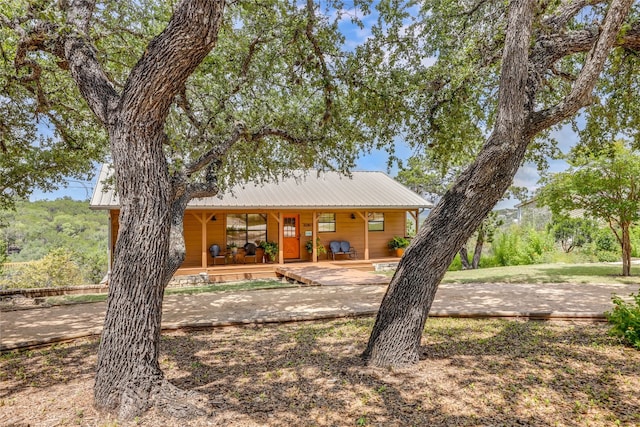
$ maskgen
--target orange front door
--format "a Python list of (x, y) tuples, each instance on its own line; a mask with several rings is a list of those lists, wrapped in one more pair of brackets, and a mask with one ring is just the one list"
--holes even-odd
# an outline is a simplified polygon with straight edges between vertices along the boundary
[(300, 227), (299, 220), (299, 215), (295, 214), (286, 214), (283, 216), (284, 224), (283, 223), (284, 231), (284, 235), (283, 250), (285, 259), (296, 259), (300, 258), (300, 236), (299, 231)]

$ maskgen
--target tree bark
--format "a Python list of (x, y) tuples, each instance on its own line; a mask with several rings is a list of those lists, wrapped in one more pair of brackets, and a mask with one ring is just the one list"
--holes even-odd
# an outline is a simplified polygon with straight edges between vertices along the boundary
[(589, 102), (589, 96), (633, 0), (612, 1), (599, 37), (591, 50), (570, 94), (556, 106), (540, 112), (535, 111), (535, 94), (545, 70), (555, 61), (548, 43), (532, 50), (534, 61), (529, 62), (534, 5), (532, 0), (515, 0), (510, 4), (498, 95), (498, 111), (493, 131), (475, 161), (458, 179), (434, 209), (403, 257), (383, 299), (363, 358), (371, 366), (405, 366), (415, 364), (419, 359), (420, 342), (425, 322), (439, 284), (455, 254), (478, 226), (508, 188), (525, 154), (528, 143), (538, 132), (571, 116)]
[(482, 223), (478, 230), (478, 234), (474, 251), (472, 262), (472, 269), (478, 269), (483, 247), (485, 235), (484, 225), (483, 227)]
[[(131, 419), (154, 405), (175, 416), (189, 416), (206, 412), (206, 401), (196, 393), (179, 390), (166, 381), (159, 365), (161, 319), (164, 288), (181, 263), (185, 255), (182, 225), (185, 207), (190, 197), (182, 182), (171, 178), (163, 149), (166, 141), (164, 125), (172, 101), (188, 77), (214, 46), (221, 21), (224, 1), (185, 0), (178, 5), (166, 29), (150, 43), (144, 55), (132, 71), (114, 109), (111, 97), (107, 109), (103, 98), (83, 82), (90, 80), (79, 66), (77, 72), (81, 77), (76, 79), (83, 95), (108, 128), (121, 210), (105, 322), (100, 344), (94, 390), (95, 405), (100, 409), (116, 412), (121, 419)], [(101, 73), (94, 73), (90, 77), (96, 80)]]
[(459, 251), (460, 258), (463, 270), (467, 270), (472, 269), (472, 265), (469, 263), (468, 256), (468, 252), (466, 247), (466, 243), (462, 246)]
[(631, 275), (631, 253), (632, 249), (630, 235), (630, 224), (624, 223), (621, 228), (622, 228), (622, 240), (621, 244), (622, 248), (622, 275), (626, 277)]
[(434, 209), (401, 260), (382, 302), (366, 349), (363, 355), (368, 364), (378, 366), (405, 366), (415, 364), (419, 359), (419, 347), (424, 325), (438, 286), (458, 248), (462, 246), (508, 188), (526, 151), (527, 141), (523, 139), (522, 131), (524, 127), (528, 54), (533, 14), (533, 2), (526, 0), (513, 1), (509, 14), (507, 29), (508, 38), (504, 49), (502, 71), (508, 78), (502, 79), (499, 94), (499, 111), (495, 129), (475, 161), (459, 178)]

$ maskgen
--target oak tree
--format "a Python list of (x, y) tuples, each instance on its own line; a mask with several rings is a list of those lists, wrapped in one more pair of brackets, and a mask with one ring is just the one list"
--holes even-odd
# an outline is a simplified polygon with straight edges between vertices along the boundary
[[(121, 210), (104, 326), (100, 344), (94, 390), (95, 405), (127, 420), (154, 406), (180, 417), (207, 411), (206, 402), (198, 394), (177, 389), (165, 379), (159, 364), (161, 309), (165, 286), (184, 259), (183, 218), (186, 205), (193, 198), (211, 196), (234, 183), (280, 176), (298, 168), (314, 167), (346, 170), (351, 167), (359, 145), (365, 141), (364, 130), (346, 112), (350, 107), (345, 86), (338, 77), (346, 74), (341, 49), (342, 37), (337, 31), (337, 18), (331, 21), (313, 1), (241, 1), (227, 4), (222, 0), (183, 0), (175, 4), (155, 1), (121, 2), (90, 0), (11, 0), (0, 5), (0, 36), (3, 57), (2, 80), (4, 109), (18, 99), (9, 129), (17, 136), (25, 125), (25, 138), (3, 137), (1, 150), (29, 150), (37, 120), (41, 118), (56, 129), (55, 142), (77, 151), (77, 155), (92, 158), (91, 148), (102, 149), (107, 138)], [(18, 153), (13, 157), (31, 165), (28, 156)]]
[(543, 179), (543, 186), (536, 197), (540, 204), (548, 206), (554, 215), (568, 215), (571, 211), (583, 210), (588, 217), (605, 221), (615, 236), (620, 246), (622, 257), (622, 276), (631, 275), (631, 254), (632, 250), (630, 228), (640, 220), (640, 155), (626, 147), (621, 140), (607, 148), (599, 150), (597, 154), (585, 158), (581, 157), (570, 160), (570, 168), (566, 171), (553, 174)]
[[(566, 121), (592, 102), (592, 92), (612, 53), (622, 50), (637, 50), (640, 46), (640, 25), (633, 18), (637, 12), (631, 0), (541, 2), (530, 0), (499, 2), (481, 0), (463, 3), (448, 1), (427, 2), (383, 14), (389, 21), (382, 26), (389, 29), (386, 46), (398, 46), (396, 50), (386, 48), (384, 59), (389, 75), (405, 80), (404, 103), (411, 107), (401, 111), (407, 128), (414, 131), (412, 138), (423, 140), (425, 148), (443, 152), (462, 146), (455, 141), (470, 133), (477, 134), (480, 123), (489, 131), (473, 162), (458, 178), (432, 211), (400, 262), (381, 304), (364, 356), (369, 364), (379, 366), (399, 366), (415, 364), (419, 359), (422, 331), (439, 283), (457, 251), (479, 225), (510, 185), (528, 150), (537, 145), (544, 150), (544, 139), (536, 138), (558, 124)], [(400, 93), (391, 92), (379, 97), (379, 102), (392, 102), (400, 97)], [(435, 65), (428, 68), (419, 60), (436, 54)], [(373, 39), (367, 49), (369, 54), (375, 54), (382, 46)], [(376, 95), (375, 85), (371, 84), (370, 94)], [(411, 25), (402, 20), (415, 19)]]

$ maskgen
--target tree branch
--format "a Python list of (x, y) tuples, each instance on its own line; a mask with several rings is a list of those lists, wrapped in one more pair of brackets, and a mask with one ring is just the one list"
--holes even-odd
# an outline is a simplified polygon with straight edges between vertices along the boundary
[(175, 96), (184, 85), (187, 79), (215, 45), (220, 27), (225, 4), (224, 0), (183, 0), (177, 7), (169, 23), (162, 33), (150, 42), (145, 53), (132, 70), (126, 83), (121, 104), (129, 117), (134, 117), (142, 123), (146, 123), (150, 126), (162, 127)]
[(531, 113), (529, 119), (529, 125), (527, 131), (528, 137), (532, 137), (540, 131), (572, 116), (581, 108), (589, 104), (591, 100), (591, 93), (609, 55), (611, 49), (616, 43), (621, 26), (631, 7), (633, 0), (614, 0), (608, 10), (599, 35), (592, 47), (570, 93), (558, 104), (545, 110)]
[(67, 14), (67, 21), (75, 27), (83, 36), (88, 38), (91, 21), (95, 7), (95, 0), (71, 0)]
[(554, 32), (558, 32), (562, 30), (569, 21), (573, 18), (585, 7), (591, 5), (595, 5), (603, 2), (603, 0), (564, 0), (556, 12), (552, 15), (546, 16), (542, 19), (542, 24), (550, 29)]
[(314, 26), (316, 19), (314, 12), (314, 4), (313, 0), (307, 0), (307, 23), (305, 31), (307, 37), (312, 46), (315, 55), (319, 62), (323, 79), (323, 87), (325, 106), (325, 111), (320, 123), (320, 127), (324, 125), (330, 120), (332, 111), (333, 99), (333, 93), (334, 89), (331, 82), (332, 78), (324, 58), (324, 54), (320, 46), (313, 33)]
[(298, 137), (283, 129), (265, 126), (254, 132), (248, 132), (244, 123), (237, 123), (234, 128), (230, 136), (225, 140), (217, 144), (211, 149), (185, 168), (185, 172), (186, 176), (190, 176), (202, 170), (213, 162), (222, 158), (228, 151), (231, 147), (241, 139), (248, 141), (257, 141), (269, 136), (275, 136), (286, 141), (291, 144), (300, 145), (318, 141), (320, 138), (304, 138)]
[(214, 161), (219, 159), (245, 134), (246, 130), (244, 123), (237, 123), (234, 128), (230, 136), (224, 141), (216, 145), (197, 159), (197, 160), (186, 167), (185, 172), (186, 176), (190, 176), (198, 172)]

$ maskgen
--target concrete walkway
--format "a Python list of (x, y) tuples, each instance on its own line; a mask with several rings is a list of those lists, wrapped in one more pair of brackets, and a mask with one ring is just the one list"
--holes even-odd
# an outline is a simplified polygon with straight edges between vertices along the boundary
[(305, 266), (280, 266), (275, 269), (276, 275), (288, 278), (304, 284), (318, 286), (371, 285), (386, 285), (390, 282), (391, 278), (385, 275), (373, 274), (368, 271), (361, 271), (350, 268), (340, 267), (333, 265), (325, 265), (321, 266), (315, 265), (307, 265)]
[[(305, 287), (191, 295), (172, 295), (165, 298), (163, 310), (163, 329), (174, 329), (184, 327), (203, 327), (266, 322), (321, 319), (353, 315), (375, 315), (387, 286), (371, 285), (347, 285), (349, 286)], [(625, 296), (638, 291), (638, 285), (506, 284), (444, 284), (439, 287), (430, 316), (463, 316), (467, 317), (500, 316), (510, 317), (602, 319), (604, 311), (611, 309), (611, 293)], [(105, 303), (90, 303), (0, 313), (0, 351), (43, 344), (100, 333), (105, 313)]]

